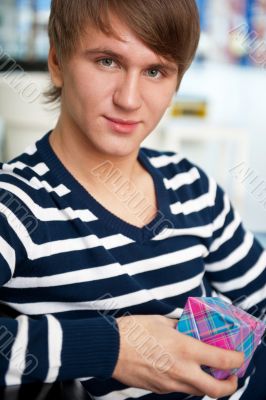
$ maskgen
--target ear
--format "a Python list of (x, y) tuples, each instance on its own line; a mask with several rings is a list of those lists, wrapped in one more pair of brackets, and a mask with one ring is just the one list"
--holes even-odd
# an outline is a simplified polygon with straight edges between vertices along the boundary
[(56, 52), (54, 45), (51, 45), (49, 52), (48, 59), (48, 66), (52, 82), (53, 82), (54, 86), (59, 88), (63, 86), (63, 75), (61, 66), (58, 58)]

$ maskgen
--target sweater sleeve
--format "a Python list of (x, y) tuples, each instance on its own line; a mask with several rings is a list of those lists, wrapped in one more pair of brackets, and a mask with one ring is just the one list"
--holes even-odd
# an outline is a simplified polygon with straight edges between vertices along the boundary
[(219, 186), (216, 186), (215, 196), (211, 210), (211, 216), (212, 236), (209, 245), (208, 254), (205, 260), (206, 275), (210, 283), (215, 290), (225, 296), (236, 305), (251, 313), (259, 318), (263, 319), (266, 307), (266, 252), (254, 237), (253, 234), (245, 229), (238, 213), (234, 209), (231, 204), (228, 197)]
[[(0, 319), (0, 386), (16, 385), (38, 381), (47, 382), (88, 377), (93, 376), (101, 378), (110, 378), (117, 361), (119, 349), (119, 333), (115, 318), (108, 316), (100, 316), (95, 318), (79, 319), (59, 319), (51, 314), (42, 316), (38, 318), (30, 318), (25, 315), (20, 315), (15, 319), (3, 317), (3, 313)], [(19, 241), (7, 222), (7, 217), (0, 213), (0, 286), (2, 286), (12, 278), (16, 264), (20, 259), (22, 250), (19, 245)]]

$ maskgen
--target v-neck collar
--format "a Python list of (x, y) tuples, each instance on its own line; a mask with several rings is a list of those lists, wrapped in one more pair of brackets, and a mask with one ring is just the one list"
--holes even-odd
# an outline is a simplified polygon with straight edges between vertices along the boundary
[(144, 148), (140, 148), (138, 155), (138, 160), (151, 176), (154, 184), (157, 203), (157, 213), (153, 219), (147, 224), (142, 227), (138, 227), (123, 220), (107, 209), (92, 196), (76, 179), (60, 160), (52, 148), (49, 141), (49, 137), (52, 131), (48, 131), (36, 144), (37, 148), (43, 159), (54, 175), (58, 177), (61, 184), (63, 184), (77, 196), (81, 205), (88, 209), (101, 221), (108, 226), (113, 226), (115, 233), (120, 233), (138, 242), (142, 243), (152, 238), (162, 231), (172, 216), (170, 209), (168, 193), (164, 185), (163, 176), (159, 170), (152, 165), (146, 153), (148, 151)]

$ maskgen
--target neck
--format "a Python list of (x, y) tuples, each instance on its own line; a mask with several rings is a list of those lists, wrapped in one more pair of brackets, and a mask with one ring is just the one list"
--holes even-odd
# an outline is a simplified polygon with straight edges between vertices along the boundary
[(132, 154), (125, 156), (116, 156), (102, 153), (91, 144), (86, 136), (78, 133), (71, 129), (64, 129), (59, 118), (57, 125), (49, 137), (50, 144), (57, 156), (63, 164), (72, 174), (81, 183), (85, 186), (91, 186), (96, 190), (102, 188), (103, 179), (105, 179), (109, 176), (121, 178), (130, 182), (134, 183), (141, 168), (137, 160), (138, 150)]

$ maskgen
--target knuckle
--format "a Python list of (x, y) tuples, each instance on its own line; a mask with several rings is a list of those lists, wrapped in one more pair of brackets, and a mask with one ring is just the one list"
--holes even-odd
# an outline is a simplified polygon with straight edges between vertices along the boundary
[(245, 361), (245, 356), (243, 352), (242, 352), (240, 353), (239, 354), (240, 359), (239, 366), (240, 367), (241, 367)]
[[(181, 388), (180, 383), (174, 382), (173, 383), (169, 385), (169, 393), (171, 393), (180, 392), (181, 390)], [(192, 394), (191, 392), (190, 394)]]
[(220, 358), (220, 365), (223, 366), (224, 369), (229, 369), (234, 368), (233, 362), (231, 358), (230, 358), (226, 355), (221, 355)]
[(234, 393), (238, 388), (238, 381), (234, 382), (236, 383), (232, 383), (232, 392), (230, 394)]
[(208, 391), (206, 394), (211, 397), (214, 398), (218, 398), (222, 396), (223, 396), (224, 393), (221, 392), (220, 388), (216, 387), (214, 387), (209, 390)]
[(217, 383), (210, 385), (207, 395), (213, 398), (218, 398), (222, 397), (226, 394), (224, 388), (221, 386), (220, 382), (217, 382)]
[(158, 394), (165, 394), (170, 393), (170, 389), (169, 391), (168, 388), (160, 387), (155, 387), (152, 391), (153, 393)]
[(230, 395), (234, 393), (237, 389), (237, 384), (233, 384), (233, 383), (230, 385), (231, 386), (226, 388), (219, 385), (214, 386), (208, 391), (207, 395), (213, 398), (218, 398)]
[(193, 394), (197, 394), (200, 392), (195, 388), (193, 388), (188, 385), (184, 382), (180, 381), (176, 381), (172, 379), (170, 381), (170, 379), (166, 382), (159, 384), (154, 384), (153, 387), (153, 392), (157, 394), (161, 394), (178, 393), (183, 390), (184, 390), (185, 393)]
[(180, 380), (180, 379), (183, 380), (186, 378), (185, 373), (183, 366), (179, 364), (180, 365), (175, 365), (173, 369), (172, 367), (171, 374), (171, 378), (176, 382)]
[(154, 382), (153, 385), (152, 392), (158, 394), (166, 394), (171, 392), (171, 382), (168, 381), (170, 380), (166, 380), (164, 381), (158, 382)]
[(182, 346), (179, 350), (179, 358), (182, 360), (183, 359), (187, 360), (191, 358), (191, 350), (189, 346)]
[(181, 392), (194, 395), (202, 395), (203, 393), (193, 388), (188, 385), (182, 383), (174, 382), (169, 382), (167, 386), (159, 388), (156, 389), (156, 392), (153, 393), (160, 394), (179, 393)]
[(159, 394), (165, 394), (163, 390), (155, 388), (152, 390), (153, 393), (161, 395)]

